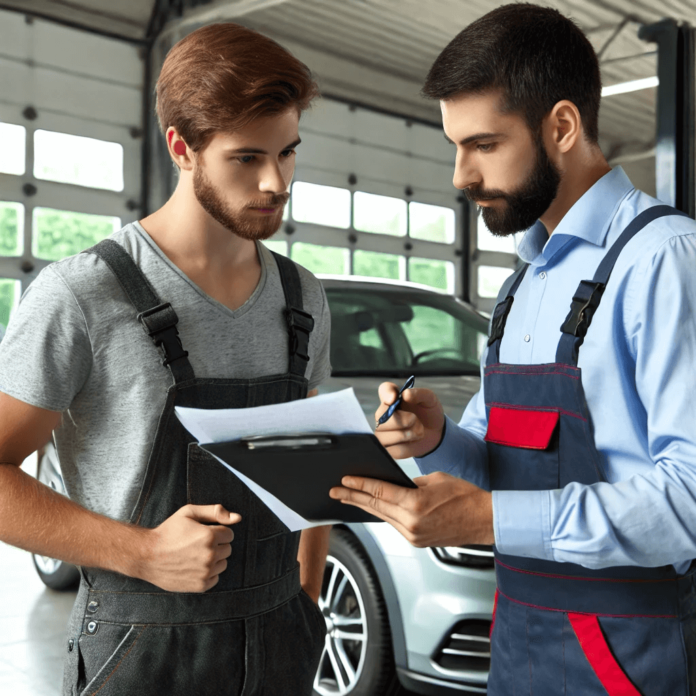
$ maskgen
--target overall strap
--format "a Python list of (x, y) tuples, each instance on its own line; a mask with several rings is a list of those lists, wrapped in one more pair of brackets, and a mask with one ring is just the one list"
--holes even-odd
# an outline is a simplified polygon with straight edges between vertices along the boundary
[(304, 377), (309, 359), (308, 351), (310, 335), (314, 327), (314, 321), (313, 316), (303, 310), (302, 286), (298, 270), (294, 262), (284, 256), (271, 252), (276, 261), (286, 302), (285, 313), (289, 336), (289, 353), (290, 357), (289, 372), (294, 375)]
[(176, 384), (195, 377), (194, 372), (187, 358), (188, 352), (183, 350), (176, 326), (179, 321), (176, 313), (169, 303), (162, 302), (147, 279), (128, 252), (118, 243), (110, 239), (106, 239), (83, 252), (95, 254), (107, 264), (137, 312), (137, 318), (156, 347), (160, 348), (163, 356), (163, 365), (169, 367)]
[(521, 283), (528, 268), (528, 263), (521, 267), (506, 280), (501, 288), (498, 297), (498, 302), (494, 310), (491, 320), (490, 333), (488, 341), (489, 349), (487, 359), (487, 365), (491, 365), (499, 362), (500, 345), (503, 336), (507, 318), (513, 303), (515, 294)]
[(637, 215), (621, 234), (600, 263), (592, 281), (581, 281), (572, 300), (570, 311), (561, 328), (562, 335), (557, 349), (556, 362), (576, 366), (578, 361), (579, 349), (583, 342), (619, 255), (630, 240), (648, 224), (662, 217), (676, 215), (687, 216), (683, 212), (666, 205), (658, 205), (650, 208)]

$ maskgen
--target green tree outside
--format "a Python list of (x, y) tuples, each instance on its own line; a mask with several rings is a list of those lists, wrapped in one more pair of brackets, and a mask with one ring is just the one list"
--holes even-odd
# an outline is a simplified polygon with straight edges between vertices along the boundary
[(17, 281), (5, 279), (1, 279), (0, 282), (0, 323), (3, 327), (7, 327), (10, 315), (11, 312), (15, 304), (15, 294), (18, 290), (17, 285), (18, 285)]
[(419, 283), (443, 290), (448, 291), (447, 262), (443, 261), (412, 258), (409, 261), (409, 279), (413, 282)]
[(291, 248), (291, 258), (295, 261), (309, 270), (313, 273), (318, 273), (344, 275), (348, 273), (348, 250), (336, 247), (330, 247), (298, 242), (293, 244)]
[(120, 227), (120, 222), (118, 218), (57, 210), (45, 208), (35, 208), (34, 213), (34, 246), (33, 253), (38, 258), (54, 261), (76, 254), (104, 239)]
[(356, 275), (400, 280), (400, 272), (400, 257), (396, 255), (374, 252), (360, 250), (356, 250), (354, 254), (354, 274)]
[(20, 208), (21, 204), (5, 202), (0, 202), (0, 256), (17, 256), (21, 253), (20, 234)]

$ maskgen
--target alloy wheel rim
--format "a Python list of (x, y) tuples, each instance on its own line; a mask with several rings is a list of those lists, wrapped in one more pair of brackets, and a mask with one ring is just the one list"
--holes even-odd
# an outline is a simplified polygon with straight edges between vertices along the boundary
[(355, 578), (347, 568), (337, 559), (329, 555), (326, 562), (325, 577), (319, 601), (319, 605), (327, 625), (327, 630), (324, 647), (320, 660), (313, 687), (315, 691), (322, 696), (328, 696), (349, 694), (358, 682), (362, 673), (367, 649), (368, 631), (364, 602)]

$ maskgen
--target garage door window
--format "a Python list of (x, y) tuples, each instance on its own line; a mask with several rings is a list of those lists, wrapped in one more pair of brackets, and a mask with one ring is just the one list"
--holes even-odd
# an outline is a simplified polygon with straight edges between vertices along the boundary
[(416, 239), (421, 239), (427, 241), (450, 244), (455, 242), (455, 213), (453, 209), (411, 201), (409, 205), (409, 222), (410, 236)]
[(513, 269), (500, 267), (486, 266), (478, 266), (478, 295), (482, 298), (496, 298), (500, 289), (507, 278), (514, 272)]
[(329, 247), (305, 243), (296, 243), (292, 245), (292, 253), (291, 258), (298, 263), (314, 273), (346, 275), (349, 271), (349, 250), (336, 247)]
[(19, 300), (20, 290), (20, 282), (16, 280), (6, 279), (0, 279), (0, 340), (4, 334), (4, 330), (8, 323), (10, 315), (16, 306)]
[(407, 231), (407, 206), (406, 201), (397, 198), (378, 195), (362, 192), (355, 192), (353, 199), (354, 210), (353, 215), (353, 225), (356, 230), (365, 232), (398, 236), (405, 236)]
[(396, 280), (405, 279), (405, 257), (390, 254), (360, 250), (356, 250), (354, 253), (353, 271), (355, 275), (391, 279)]
[(303, 182), (295, 182), (292, 188), (292, 216), (296, 221), (346, 229), (351, 225), (351, 192), (346, 189)]
[(22, 233), (24, 225), (24, 207), (21, 203), (7, 202), (0, 202), (0, 256), (19, 256), (22, 252)]
[(119, 218), (64, 211), (47, 208), (35, 208), (33, 219), (33, 253), (37, 258), (54, 261), (76, 254), (102, 240), (121, 227), (121, 222)]
[(0, 122), (0, 141), (4, 144), (0, 151), (0, 173), (16, 175), (23, 175), (26, 169), (25, 160), (25, 151), (26, 129), (18, 125)]
[(124, 190), (123, 146), (117, 143), (63, 133), (41, 130), (37, 130), (34, 135), (34, 176), (39, 179), (114, 191)]
[(420, 258), (409, 258), (409, 277), (410, 281), (426, 285), (443, 290), (450, 294), (454, 293), (455, 273), (454, 263), (451, 262)]

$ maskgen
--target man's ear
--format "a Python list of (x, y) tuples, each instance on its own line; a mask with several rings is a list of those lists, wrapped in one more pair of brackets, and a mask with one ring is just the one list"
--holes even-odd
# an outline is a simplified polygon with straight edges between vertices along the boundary
[(193, 153), (180, 135), (174, 127), (167, 128), (166, 136), (168, 148), (171, 157), (175, 164), (182, 170), (191, 170), (193, 166)]
[(577, 106), (569, 100), (563, 100), (558, 102), (544, 120), (542, 127), (544, 134), (544, 141), (560, 154), (567, 154), (583, 136), (583, 129), (582, 120)]

